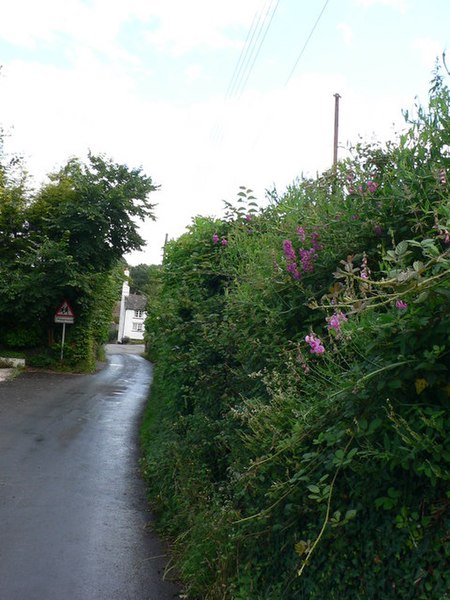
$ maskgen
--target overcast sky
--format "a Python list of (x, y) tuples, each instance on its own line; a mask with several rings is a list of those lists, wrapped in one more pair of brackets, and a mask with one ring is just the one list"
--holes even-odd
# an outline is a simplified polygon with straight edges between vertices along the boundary
[(37, 182), (75, 155), (84, 160), (89, 149), (132, 167), (140, 166), (161, 188), (151, 199), (157, 203), (157, 223), (145, 223), (140, 230), (148, 243), (144, 252), (127, 256), (130, 264), (160, 262), (165, 235), (178, 237), (196, 214), (222, 216), (223, 200), (234, 201), (241, 184), (253, 189), (262, 204), (267, 190), (275, 186), (280, 193), (301, 174), (313, 175), (328, 168), (332, 162), (334, 94), (340, 93), (340, 156), (344, 156), (348, 141), (391, 138), (403, 124), (401, 110), (413, 108), (416, 96), (425, 104), (436, 57), (450, 47), (450, 0), (213, 0), (0, 0), (0, 124), (9, 134), (5, 149), (22, 153)]

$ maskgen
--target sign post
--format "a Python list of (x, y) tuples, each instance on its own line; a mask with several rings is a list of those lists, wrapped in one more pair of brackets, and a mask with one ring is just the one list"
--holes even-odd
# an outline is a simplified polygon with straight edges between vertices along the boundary
[(66, 324), (73, 324), (75, 318), (74, 313), (67, 300), (64, 300), (63, 302), (56, 312), (54, 316), (54, 323), (62, 323), (63, 326), (62, 335), (61, 351), (60, 358), (61, 362), (63, 361), (64, 351), (65, 336), (65, 332)]

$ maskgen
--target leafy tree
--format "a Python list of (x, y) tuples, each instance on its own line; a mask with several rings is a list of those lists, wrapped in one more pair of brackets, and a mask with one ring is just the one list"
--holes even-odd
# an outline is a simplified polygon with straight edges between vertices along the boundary
[(138, 231), (137, 219), (154, 218), (154, 205), (148, 200), (149, 193), (157, 189), (151, 178), (142, 173), (141, 169), (132, 169), (100, 156), (89, 154), (87, 164), (73, 158), (58, 172), (50, 176), (50, 180), (33, 198), (26, 186), (26, 177), (19, 162), (8, 162), (0, 155), (0, 344), (19, 338), (13, 334), (18, 325), (23, 332), (33, 329), (38, 332), (32, 339), (42, 341), (53, 324), (53, 315), (62, 299), (68, 298), (77, 316), (75, 325), (70, 328), (67, 340), (69, 348), (72, 335), (73, 349), (67, 355), (73, 364), (84, 364), (86, 368), (92, 368), (96, 344), (104, 341), (119, 286), (115, 269), (121, 261), (124, 253), (142, 248), (144, 242)]
[(50, 176), (51, 182), (42, 189), (29, 212), (29, 220), (34, 231), (53, 240), (58, 240), (66, 236), (68, 243), (68, 253), (85, 269), (93, 271), (107, 270), (127, 252), (141, 249), (145, 242), (139, 234), (135, 219), (155, 218), (153, 211), (155, 205), (150, 203), (148, 197), (149, 193), (159, 189), (153, 183), (151, 178), (143, 174), (140, 168), (131, 170), (125, 165), (116, 164), (103, 157), (89, 154), (87, 164), (83, 164), (77, 159), (70, 160), (67, 165), (58, 172)]
[(159, 271), (160, 267), (156, 265), (139, 264), (139, 265), (129, 267), (130, 277), (130, 289), (133, 294), (137, 293), (150, 295), (152, 289), (156, 284), (155, 280)]

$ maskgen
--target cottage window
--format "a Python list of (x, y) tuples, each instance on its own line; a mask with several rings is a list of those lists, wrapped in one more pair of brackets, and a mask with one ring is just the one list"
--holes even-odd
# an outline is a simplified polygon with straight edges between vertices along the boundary
[(143, 318), (144, 316), (144, 311), (140, 310), (135, 310), (134, 313), (135, 318)]
[(132, 331), (143, 331), (143, 324), (141, 323), (132, 323)]

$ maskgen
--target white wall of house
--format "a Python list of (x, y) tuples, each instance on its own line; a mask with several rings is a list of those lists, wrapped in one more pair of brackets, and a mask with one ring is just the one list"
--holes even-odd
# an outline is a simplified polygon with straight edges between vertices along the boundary
[[(138, 340), (140, 341), (144, 339), (144, 323), (147, 315), (145, 310), (138, 310), (127, 308), (127, 299), (130, 295), (130, 290), (127, 278), (123, 284), (122, 288), (118, 332), (118, 342), (121, 343), (124, 338), (128, 338), (131, 340)], [(131, 296), (130, 300), (132, 304), (138, 300), (138, 304), (142, 305), (141, 298), (143, 299), (143, 303), (145, 306), (145, 300), (143, 297)], [(125, 273), (126, 278), (130, 277), (127, 269)]]
[(125, 315), (124, 332), (123, 337), (127, 337), (134, 340), (144, 340), (144, 323), (146, 315), (145, 311), (126, 310)]
[[(126, 317), (125, 310), (125, 298), (130, 294), (130, 290), (127, 278), (123, 283), (122, 287), (122, 291), (121, 298), (119, 319), (118, 334), (118, 342), (122, 341), (123, 337), (126, 337), (125, 328)], [(125, 275), (128, 279), (129, 275), (129, 271), (125, 269)]]

